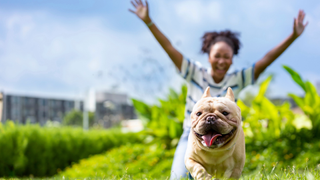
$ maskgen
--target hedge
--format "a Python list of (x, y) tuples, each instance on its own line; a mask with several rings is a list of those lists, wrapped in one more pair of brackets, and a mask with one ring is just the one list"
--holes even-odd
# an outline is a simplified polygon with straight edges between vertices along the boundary
[(21, 177), (25, 176), (44, 177), (52, 176), (60, 171), (84, 158), (87, 158), (95, 154), (102, 153), (114, 147), (117, 147), (121, 145), (138, 143), (142, 141), (142, 135), (131, 133), (123, 133), (119, 130), (94, 130), (84, 131), (80, 128), (68, 127), (42, 127), (38, 125), (15, 125), (12, 121), (8, 121), (4, 124), (0, 124), (0, 177), (11, 177), (16, 176)]

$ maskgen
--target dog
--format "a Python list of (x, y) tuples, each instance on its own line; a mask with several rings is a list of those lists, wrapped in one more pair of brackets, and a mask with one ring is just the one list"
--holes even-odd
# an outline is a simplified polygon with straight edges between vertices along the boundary
[(245, 146), (244, 133), (241, 124), (241, 112), (235, 101), (234, 95), (232, 90), (229, 86), (225, 97), (211, 97), (210, 92), (210, 86), (205, 91), (201, 98), (195, 105), (191, 114), (191, 127), (185, 159), (185, 164), (187, 169), (193, 178), (198, 179), (227, 178), (239, 179), (241, 175), (245, 162)]

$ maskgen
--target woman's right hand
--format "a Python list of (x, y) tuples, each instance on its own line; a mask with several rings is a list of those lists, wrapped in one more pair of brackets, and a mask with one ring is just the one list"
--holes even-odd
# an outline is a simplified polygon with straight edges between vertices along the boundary
[(145, 5), (143, 4), (141, 0), (134, 0), (134, 1), (132, 0), (131, 3), (134, 6), (135, 10), (133, 10), (129, 9), (129, 11), (135, 14), (143, 21), (147, 24), (151, 22), (151, 20), (149, 16), (149, 11), (148, 4), (147, 0), (145, 0)]

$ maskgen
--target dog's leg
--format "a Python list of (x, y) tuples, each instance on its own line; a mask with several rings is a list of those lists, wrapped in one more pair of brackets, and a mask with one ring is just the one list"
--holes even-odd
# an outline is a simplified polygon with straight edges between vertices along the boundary
[(238, 168), (234, 168), (236, 169), (233, 169), (233, 171), (230, 177), (230, 178), (235, 179), (239, 179), (240, 178), (242, 173), (242, 169)]
[(188, 158), (185, 163), (187, 169), (188, 169), (194, 179), (195, 178), (197, 180), (208, 180), (212, 179), (212, 176), (209, 174), (207, 172), (204, 167), (200, 164), (189, 158)]

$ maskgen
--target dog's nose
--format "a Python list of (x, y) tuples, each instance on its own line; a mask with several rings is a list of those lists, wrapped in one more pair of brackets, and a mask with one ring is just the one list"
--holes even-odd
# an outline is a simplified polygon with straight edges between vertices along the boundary
[(216, 117), (214, 116), (210, 116), (206, 117), (206, 123), (209, 124), (213, 124), (216, 119)]

